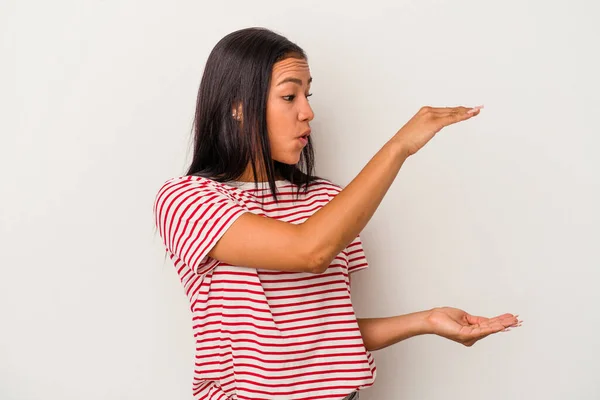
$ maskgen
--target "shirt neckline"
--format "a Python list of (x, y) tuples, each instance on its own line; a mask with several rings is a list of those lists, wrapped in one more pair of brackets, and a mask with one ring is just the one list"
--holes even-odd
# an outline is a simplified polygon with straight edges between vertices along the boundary
[[(257, 187), (261, 189), (269, 188), (269, 181), (262, 181), (256, 182), (252, 181), (248, 182), (249, 181), (239, 181), (233, 180), (229, 181), (223, 182), (223, 184), (241, 189), (254, 189)], [(289, 185), (292, 183), (289, 181), (284, 179), (275, 181), (275, 186), (279, 188), (283, 186)]]

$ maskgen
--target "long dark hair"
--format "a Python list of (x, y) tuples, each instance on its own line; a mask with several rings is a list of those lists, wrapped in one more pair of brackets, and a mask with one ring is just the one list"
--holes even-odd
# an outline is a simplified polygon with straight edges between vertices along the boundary
[[(314, 175), (314, 151), (310, 135), (307, 144), (303, 150), (298, 164), (292, 165), (281, 163), (272, 159), (266, 120), (266, 109), (273, 65), (277, 62), (289, 57), (307, 59), (305, 52), (297, 45), (280, 35), (264, 28), (247, 28), (230, 33), (218, 42), (208, 57), (198, 93), (194, 124), (194, 147), (193, 158), (187, 174), (201, 176), (221, 182), (236, 180), (243, 174), (247, 167), (251, 165), (255, 182), (258, 181), (257, 172), (260, 165), (268, 180), (271, 192), (277, 200), (276, 178), (281, 177), (306, 190), (310, 182), (319, 178)], [(241, 124), (232, 117), (232, 110), (237, 106), (241, 106), (243, 120)]]

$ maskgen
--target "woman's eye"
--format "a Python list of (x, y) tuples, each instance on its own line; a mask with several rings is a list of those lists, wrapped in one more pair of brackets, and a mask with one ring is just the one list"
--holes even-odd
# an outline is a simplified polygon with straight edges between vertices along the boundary
[[(283, 98), (284, 100), (289, 102), (293, 101), (296, 97), (296, 95), (289, 95), (287, 96), (283, 96)], [(306, 94), (305, 97), (308, 99), (311, 95), (312, 97), (312, 93), (308, 93), (310, 94)]]

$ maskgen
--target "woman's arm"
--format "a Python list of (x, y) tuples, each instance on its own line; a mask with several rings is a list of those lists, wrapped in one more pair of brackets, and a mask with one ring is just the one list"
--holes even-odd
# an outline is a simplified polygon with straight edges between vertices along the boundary
[(370, 351), (378, 350), (414, 336), (426, 334), (434, 334), (454, 341), (469, 347), (490, 334), (508, 330), (508, 328), (521, 326), (522, 321), (518, 320), (518, 315), (505, 314), (492, 318), (488, 318), (471, 315), (459, 309), (448, 307), (441, 307), (419, 312), (391, 317), (357, 319), (365, 347)]
[(348, 186), (341, 191), (334, 199), (301, 224), (292, 224), (247, 213), (238, 218), (211, 250), (209, 256), (233, 265), (243, 265), (248, 267), (298, 272), (321, 273), (326, 270), (330, 263), (363, 229), (375, 212), (406, 159), (418, 151), (443, 127), (469, 119), (479, 114), (479, 108), (468, 109), (463, 107), (449, 108), (424, 107), (383, 146)]
[(378, 350), (389, 346), (406, 339), (420, 335), (433, 333), (427, 323), (427, 311), (382, 318), (364, 318), (358, 319), (358, 323), (366, 350), (373, 351)]

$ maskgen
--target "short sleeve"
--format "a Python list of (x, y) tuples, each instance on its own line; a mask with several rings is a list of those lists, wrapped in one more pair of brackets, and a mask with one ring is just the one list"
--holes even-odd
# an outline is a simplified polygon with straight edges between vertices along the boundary
[(204, 274), (218, 265), (218, 261), (208, 257), (209, 252), (232, 224), (247, 210), (240, 205), (228, 194), (226, 189), (218, 186), (218, 184), (208, 179), (196, 177), (188, 177), (169, 181), (160, 189), (157, 195), (154, 208), (157, 227), (166, 249), (189, 267), (193, 271), (198, 274)]
[(360, 235), (355, 238), (353, 242), (348, 245), (345, 250), (348, 258), (348, 272), (351, 274), (358, 271), (368, 268), (368, 262), (363, 247)]
[[(346, 253), (348, 260), (348, 271), (350, 274), (368, 268), (368, 263), (360, 235), (358, 235), (346, 248), (344, 251)], [(329, 193), (330, 201), (342, 191), (342, 187), (322, 178), (321, 181), (326, 185)]]

